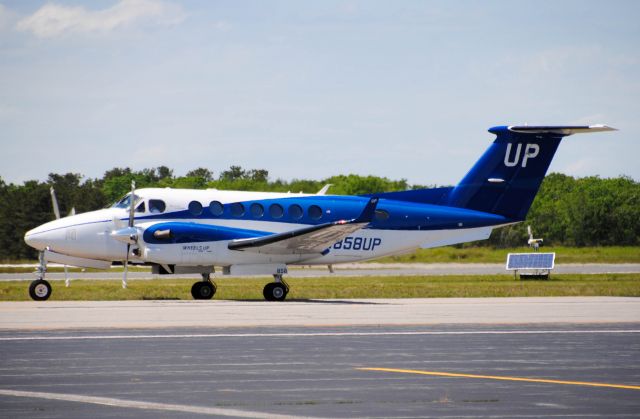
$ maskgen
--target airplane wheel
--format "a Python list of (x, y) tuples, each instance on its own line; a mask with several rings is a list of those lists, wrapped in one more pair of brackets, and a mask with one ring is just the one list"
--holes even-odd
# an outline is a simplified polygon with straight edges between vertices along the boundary
[(288, 293), (288, 290), (284, 284), (273, 282), (275, 283), (270, 283), (265, 286), (263, 290), (263, 295), (266, 301), (284, 301)]
[(50, 284), (45, 280), (34, 280), (29, 287), (29, 294), (32, 299), (36, 301), (45, 301), (50, 297), (52, 292), (52, 288)]
[(210, 282), (197, 282), (193, 284), (191, 291), (192, 297), (197, 300), (211, 299), (214, 295), (216, 291), (216, 287)]

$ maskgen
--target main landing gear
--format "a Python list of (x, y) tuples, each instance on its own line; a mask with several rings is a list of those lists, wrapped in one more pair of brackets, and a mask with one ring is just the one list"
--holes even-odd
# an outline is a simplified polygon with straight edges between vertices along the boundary
[(46, 266), (46, 262), (44, 258), (44, 252), (40, 252), (39, 257), (39, 265), (36, 270), (36, 280), (32, 281), (29, 287), (29, 294), (32, 299), (36, 301), (45, 301), (51, 296), (52, 292), (52, 288), (48, 281), (45, 280)]
[(217, 289), (215, 284), (211, 281), (209, 273), (202, 273), (202, 281), (194, 283), (191, 289), (191, 293), (194, 299), (199, 300), (203, 300), (212, 299)]
[(263, 291), (263, 295), (266, 301), (284, 301), (289, 291), (289, 287), (283, 279), (281, 274), (273, 274), (275, 282), (269, 283), (264, 287)]

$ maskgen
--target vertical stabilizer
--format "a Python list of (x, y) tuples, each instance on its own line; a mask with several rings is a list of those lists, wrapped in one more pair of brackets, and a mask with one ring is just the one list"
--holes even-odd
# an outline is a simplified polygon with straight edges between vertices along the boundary
[(488, 129), (497, 136), (493, 143), (456, 187), (451, 192), (448, 197), (448, 205), (502, 215), (517, 221), (524, 220), (562, 138), (577, 133), (608, 131), (615, 129), (602, 125), (591, 126), (499, 126)]

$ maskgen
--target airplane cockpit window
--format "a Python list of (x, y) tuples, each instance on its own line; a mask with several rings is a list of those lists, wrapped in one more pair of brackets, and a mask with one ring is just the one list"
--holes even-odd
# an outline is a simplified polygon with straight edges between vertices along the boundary
[[(131, 194), (127, 194), (121, 199), (112, 205), (112, 208), (127, 208), (130, 206), (131, 200)], [(138, 195), (134, 196), (134, 202), (138, 201), (140, 198)]]
[(162, 213), (166, 210), (166, 205), (164, 201), (156, 199), (150, 199), (149, 202), (149, 212), (152, 213)]
[(323, 215), (322, 210), (319, 206), (315, 205), (311, 205), (308, 209), (308, 213), (309, 217), (315, 220), (319, 220), (322, 216)]
[(188, 205), (188, 209), (191, 214), (195, 216), (197, 216), (201, 214), (203, 210), (203, 207), (201, 203), (197, 201), (191, 201)]
[(222, 215), (224, 210), (223, 205), (223, 204), (218, 201), (211, 201), (209, 205), (209, 211), (212, 215), (217, 216), (218, 216)]
[(135, 212), (142, 213), (144, 213), (146, 210), (145, 202), (143, 201), (136, 207)]

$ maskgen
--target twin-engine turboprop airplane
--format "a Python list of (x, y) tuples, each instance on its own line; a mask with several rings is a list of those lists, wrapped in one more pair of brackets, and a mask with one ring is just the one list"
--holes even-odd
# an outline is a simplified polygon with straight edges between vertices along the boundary
[(615, 129), (602, 125), (586, 126), (499, 126), (489, 129), (497, 138), (457, 186), (355, 196), (324, 195), (325, 190), (315, 195), (303, 194), (145, 188), (129, 193), (110, 208), (71, 216), (49, 222), (26, 233), (25, 243), (41, 251), (38, 278), (30, 284), (30, 295), (35, 300), (47, 300), (53, 289), (45, 279), (46, 265), (49, 261), (82, 267), (107, 268), (114, 262), (123, 262), (125, 269), (123, 283), (125, 288), (129, 263), (151, 265), (154, 273), (163, 274), (201, 273), (203, 279), (194, 284), (191, 291), (194, 299), (211, 299), (217, 288), (210, 278), (215, 266), (222, 267), (223, 274), (242, 275), (272, 274), (276, 281), (265, 285), (263, 293), (265, 300), (284, 300), (290, 290), (283, 278), (289, 265), (326, 265), (367, 260), (414, 250), (487, 239), (493, 228), (523, 221), (531, 205), (562, 138), (577, 133), (610, 131)]

